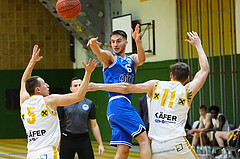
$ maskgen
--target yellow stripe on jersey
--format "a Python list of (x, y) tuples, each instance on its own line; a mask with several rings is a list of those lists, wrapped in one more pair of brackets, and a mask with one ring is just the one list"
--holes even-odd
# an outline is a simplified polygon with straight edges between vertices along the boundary
[(33, 97), (42, 96), (40, 95), (33, 95), (29, 97), (32, 99), (29, 100), (32, 101), (33, 101), (37, 99), (37, 98), (31, 98), (31, 97)]
[(41, 95), (33, 95), (30, 97), (37, 96), (43, 96)]
[(179, 81), (175, 80), (171, 80), (171, 82), (179, 82), (182, 83)]
[(198, 159), (198, 157), (194, 150), (193, 150), (185, 136), (183, 136), (184, 139), (187, 145), (187, 146), (191, 151), (196, 159)]
[(23, 108), (21, 106), (20, 111), (22, 121), (24, 121), (25, 117), (23, 113), (22, 115), (22, 110)]
[(24, 122), (25, 118), (25, 115), (23, 114), (21, 114), (21, 118)]
[(154, 96), (155, 92), (159, 85), (160, 81), (159, 81), (157, 85), (158, 86), (156, 86), (151, 99), (150, 102), (151, 102)]
[(52, 113), (48, 106), (46, 102), (45, 103), (45, 104), (47, 108), (47, 109), (50, 113), (51, 114), (54, 116), (57, 116), (57, 113), (55, 114)]
[(55, 159), (57, 159), (57, 150), (55, 146), (53, 146), (54, 158)]

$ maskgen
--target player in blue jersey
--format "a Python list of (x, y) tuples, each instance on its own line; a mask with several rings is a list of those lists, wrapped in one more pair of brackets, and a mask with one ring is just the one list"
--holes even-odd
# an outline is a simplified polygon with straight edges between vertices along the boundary
[(192, 31), (187, 33), (189, 39), (184, 40), (186, 41), (196, 48), (198, 55), (200, 68), (194, 77), (192, 81), (188, 83), (189, 73), (189, 66), (182, 62), (171, 65), (171, 71), (170, 75), (171, 81), (150, 80), (144, 83), (136, 84), (123, 83), (105, 84), (96, 84), (92, 83), (88, 89), (90, 91), (103, 90), (108, 91), (112, 91), (122, 93), (148, 93), (151, 97), (149, 122), (150, 120), (149, 137), (152, 139), (151, 144), (153, 156), (153, 159), (197, 159), (198, 157), (194, 151), (185, 137), (186, 133), (184, 128), (186, 123), (187, 118), (187, 114), (190, 108), (191, 103), (194, 97), (198, 92), (205, 82), (209, 72), (209, 66), (208, 61), (202, 46), (200, 38), (196, 32)]
[[(117, 152), (114, 159), (124, 159), (128, 157), (129, 152), (129, 148), (132, 144), (132, 136), (138, 141), (140, 148), (140, 159), (151, 159), (151, 153), (150, 144), (146, 133), (144, 124), (135, 108), (131, 104), (132, 94), (124, 94), (109, 92), (109, 101), (107, 110), (107, 114), (108, 120), (112, 129), (112, 139), (110, 143), (112, 145), (117, 146)], [(129, 56), (125, 54), (125, 49), (128, 42), (127, 39), (127, 35), (123, 30), (117, 30), (111, 33), (111, 44), (113, 51), (113, 53), (107, 50), (103, 50), (98, 46), (102, 44), (96, 40), (99, 38), (93, 38), (89, 40), (88, 44), (91, 48), (94, 53), (103, 64), (104, 83), (134, 83), (137, 69), (137, 67), (143, 64), (145, 60), (145, 53), (140, 40), (141, 32), (140, 34), (139, 24), (135, 27), (135, 31), (132, 30), (132, 36), (136, 43), (137, 49), (137, 54), (133, 54)]]

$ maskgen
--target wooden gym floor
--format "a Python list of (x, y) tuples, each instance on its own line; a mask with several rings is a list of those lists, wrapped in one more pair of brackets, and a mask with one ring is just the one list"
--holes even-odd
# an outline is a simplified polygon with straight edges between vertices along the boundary
[[(1, 139), (0, 142), (0, 159), (26, 159), (27, 153), (27, 140), (25, 139)], [(104, 155), (101, 157), (98, 156), (98, 145), (96, 141), (92, 141), (92, 144), (95, 156), (95, 159), (113, 159), (116, 152), (116, 148), (110, 146), (108, 142), (104, 142), (104, 146), (105, 150)], [(139, 159), (139, 150), (138, 146), (133, 146), (130, 150), (129, 156), (128, 159)], [(77, 158), (77, 155), (74, 157)]]

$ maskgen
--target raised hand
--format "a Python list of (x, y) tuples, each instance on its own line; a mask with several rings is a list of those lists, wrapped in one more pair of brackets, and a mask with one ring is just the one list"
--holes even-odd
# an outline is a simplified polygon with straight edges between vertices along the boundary
[(142, 33), (140, 33), (140, 26), (138, 23), (135, 28), (135, 29), (134, 33), (132, 28), (131, 30), (133, 39), (137, 42), (140, 42), (140, 38)]
[(98, 63), (97, 60), (93, 59), (94, 60), (90, 59), (89, 60), (89, 61), (87, 65), (83, 62), (82, 63), (86, 71), (90, 73), (93, 72), (93, 71), (96, 67)]
[(193, 46), (195, 47), (199, 45), (201, 45), (201, 41), (197, 33), (193, 31), (191, 32), (187, 32), (187, 35), (190, 40), (186, 39), (184, 40), (189, 43)]
[(43, 57), (44, 56), (39, 56), (40, 50), (40, 49), (37, 44), (35, 45), (34, 45), (32, 54), (31, 61), (32, 61), (36, 63), (42, 59)]
[(92, 45), (92, 44), (94, 45), (98, 44), (96, 45), (101, 45), (102, 43), (97, 41), (98, 39), (98, 37), (94, 38), (92, 38), (88, 41), (87, 46)]

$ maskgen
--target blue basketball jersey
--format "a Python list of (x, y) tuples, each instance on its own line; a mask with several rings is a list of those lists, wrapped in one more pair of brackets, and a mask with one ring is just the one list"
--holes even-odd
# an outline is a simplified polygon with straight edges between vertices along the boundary
[[(118, 56), (113, 53), (115, 59), (113, 64), (103, 70), (104, 82), (105, 83), (132, 83), (132, 85), (135, 81), (135, 77), (136, 75), (134, 63), (132, 57), (131, 57), (127, 55), (126, 54), (124, 58)], [(108, 92), (109, 94), (109, 98), (113, 97), (111, 96), (122, 95), (126, 97), (130, 100), (131, 100), (132, 96), (132, 94), (123, 94), (112, 92)]]

